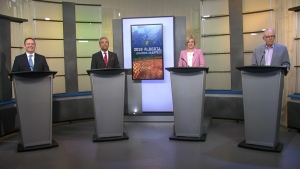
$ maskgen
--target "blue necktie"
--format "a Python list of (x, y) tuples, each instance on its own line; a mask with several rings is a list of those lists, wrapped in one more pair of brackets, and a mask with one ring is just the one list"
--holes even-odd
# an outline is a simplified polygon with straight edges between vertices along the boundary
[(31, 71), (33, 71), (34, 65), (33, 66), (32, 56), (34, 55), (29, 55), (29, 62), (28, 60), (30, 67)]

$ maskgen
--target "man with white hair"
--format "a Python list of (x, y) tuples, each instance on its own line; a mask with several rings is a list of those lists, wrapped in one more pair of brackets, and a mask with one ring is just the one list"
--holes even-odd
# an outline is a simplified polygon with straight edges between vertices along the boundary
[(254, 52), (253, 52), (251, 64), (253, 65), (266, 66), (286, 66), (288, 72), (290, 69), (290, 60), (288, 52), (287, 47), (283, 45), (275, 43), (275, 31), (270, 28), (265, 30), (262, 38), (265, 42), (266, 43), (262, 45), (255, 48)]

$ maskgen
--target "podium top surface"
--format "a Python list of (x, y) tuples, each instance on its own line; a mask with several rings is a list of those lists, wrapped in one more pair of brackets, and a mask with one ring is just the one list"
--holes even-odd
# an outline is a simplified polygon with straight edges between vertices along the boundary
[(119, 74), (123, 72), (127, 73), (130, 69), (120, 68), (107, 68), (103, 69), (95, 69), (87, 70), (88, 75), (90, 75), (90, 73), (98, 74), (107, 75), (115, 74)]
[(13, 72), (8, 74), (10, 77), (15, 76), (22, 77), (31, 78), (35, 78), (42, 77), (50, 75), (54, 75), (58, 72), (56, 71), (25, 71), (23, 72)]
[(284, 72), (285, 76), (287, 73), (287, 67), (283, 66), (240, 66), (242, 67), (237, 67), (235, 68), (241, 71), (243, 71), (255, 73), (264, 73), (276, 71), (280, 70)]
[(182, 73), (192, 73), (196, 72), (205, 71), (207, 74), (209, 69), (208, 67), (169, 67), (165, 68), (165, 69), (171, 72)]

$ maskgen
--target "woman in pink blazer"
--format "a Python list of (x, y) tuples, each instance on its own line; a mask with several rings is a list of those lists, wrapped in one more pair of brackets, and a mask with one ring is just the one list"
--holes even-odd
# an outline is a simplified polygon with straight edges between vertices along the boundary
[(195, 47), (195, 43), (196, 43), (193, 37), (194, 36), (189, 36), (191, 37), (187, 37), (186, 42), (187, 49), (181, 51), (180, 56), (178, 63), (178, 67), (203, 67), (205, 66), (205, 62), (203, 54), (201, 49), (196, 49)]

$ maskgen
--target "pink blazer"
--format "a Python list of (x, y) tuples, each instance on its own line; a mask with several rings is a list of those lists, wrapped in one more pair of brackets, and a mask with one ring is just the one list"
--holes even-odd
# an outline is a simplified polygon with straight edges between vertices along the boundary
[[(194, 49), (194, 54), (192, 63), (192, 67), (203, 67), (205, 66), (205, 62), (203, 54), (201, 49)], [(180, 54), (180, 57), (178, 63), (178, 67), (187, 67), (187, 50), (182, 50)]]

